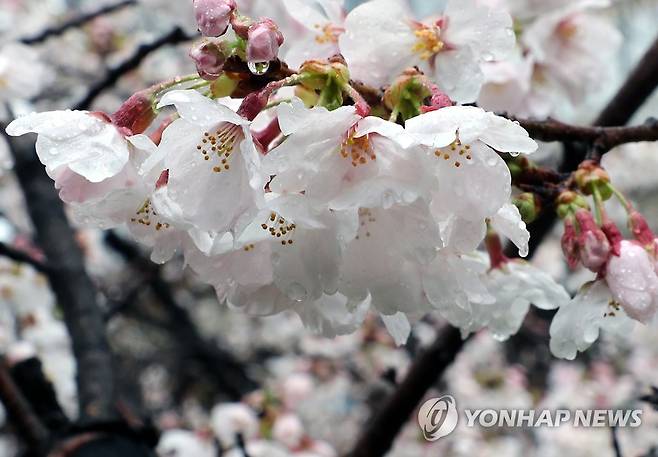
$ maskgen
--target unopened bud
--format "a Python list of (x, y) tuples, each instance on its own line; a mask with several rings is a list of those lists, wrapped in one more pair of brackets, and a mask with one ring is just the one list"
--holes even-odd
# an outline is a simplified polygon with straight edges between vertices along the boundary
[(607, 261), (611, 252), (611, 248), (610, 243), (602, 229), (596, 223), (590, 211), (581, 210), (576, 212), (576, 219), (578, 223), (580, 231), (578, 238), (578, 242), (580, 249), (580, 259), (584, 266), (594, 272), (598, 272)]
[(628, 221), (629, 227), (633, 234), (636, 240), (645, 246), (653, 245), (655, 239), (655, 235), (649, 226), (645, 217), (635, 209), (633, 208), (630, 212)]
[(153, 107), (152, 91), (144, 90), (134, 94), (127, 100), (120, 107), (111, 117), (111, 121), (119, 130), (124, 130), (127, 135), (141, 134), (149, 127), (157, 115)]
[(275, 60), (278, 55), (279, 48), (283, 44), (284, 38), (277, 26), (271, 19), (264, 18), (250, 26), (248, 31), (247, 58), (247, 62), (267, 62)]
[(414, 117), (421, 114), (421, 108), (424, 100), (432, 96), (431, 83), (420, 71), (415, 68), (408, 69), (400, 76), (386, 89), (383, 99), (385, 106), (389, 109), (398, 111), (404, 120)]
[(202, 35), (210, 37), (218, 37), (224, 35), (227, 30), (233, 14), (237, 7), (235, 0), (194, 0), (194, 7), (197, 24)]
[(595, 162), (590, 160), (588, 160), (583, 162), (575, 173), (575, 180), (580, 191), (587, 195), (592, 195), (594, 191), (595, 186), (604, 200), (607, 200), (613, 195), (608, 185), (611, 182), (608, 173)]
[(224, 65), (226, 61), (226, 57), (219, 45), (210, 41), (205, 41), (195, 46), (190, 50), (189, 55), (195, 62), (198, 74), (205, 80), (213, 81), (220, 77), (223, 71)]
[(534, 194), (527, 192), (519, 195), (513, 200), (513, 204), (518, 208), (523, 221), (527, 224), (534, 222), (541, 211), (541, 202)]
[(574, 223), (574, 219), (571, 215), (564, 220), (564, 232), (561, 239), (561, 245), (563, 253), (567, 261), (568, 266), (572, 269), (576, 268), (579, 262), (579, 249), (577, 239), (577, 234)]
[(557, 214), (562, 220), (579, 209), (585, 209), (589, 210), (589, 205), (586, 199), (581, 195), (572, 191), (564, 191), (559, 196), (556, 203), (557, 207)]

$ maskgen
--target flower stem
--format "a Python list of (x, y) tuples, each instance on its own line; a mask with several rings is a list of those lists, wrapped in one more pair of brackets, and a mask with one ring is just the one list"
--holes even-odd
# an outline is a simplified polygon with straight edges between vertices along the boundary
[(607, 221), (607, 216), (605, 210), (602, 196), (600, 191), (597, 186), (593, 186), (593, 192), (595, 216), (596, 221), (599, 226), (603, 225), (603, 223)]
[(358, 114), (364, 117), (368, 116), (371, 110), (370, 106), (360, 92), (348, 83), (343, 85), (343, 91), (354, 101)]

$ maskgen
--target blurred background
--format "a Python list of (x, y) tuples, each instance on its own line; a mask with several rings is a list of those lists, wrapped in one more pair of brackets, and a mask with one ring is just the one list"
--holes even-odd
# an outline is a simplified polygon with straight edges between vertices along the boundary
[[(257, 319), (230, 311), (217, 302), (213, 289), (200, 283), (175, 260), (156, 270), (135, 260), (135, 248), (123, 232), (80, 231), (77, 238), (84, 248), (86, 265), (101, 295), (121, 394), (163, 434), (157, 449), (161, 457), (205, 457), (242, 454), (236, 436), (244, 437), (250, 456), (340, 456), (350, 449), (367, 419), (401, 378), (420, 349), (432, 342), (442, 322), (431, 315), (414, 326), (410, 342), (399, 349), (374, 317), (354, 335), (332, 339), (313, 337), (292, 314)], [(639, 400), (658, 384), (658, 333), (645, 326), (622, 338), (606, 335), (573, 363), (554, 359), (547, 348), (550, 317), (532, 311), (519, 334), (501, 343), (483, 331), (471, 339), (432, 393), (454, 395), (460, 408), (643, 408), (643, 426), (618, 431), (623, 456), (658, 456), (658, 415), (649, 403)], [(71, 108), (83, 97), (92, 84), (133, 53), (139, 44), (152, 41), (178, 25), (194, 33), (191, 2), (184, 0), (140, 0), (46, 40), (29, 45), (46, 69), (38, 96), (10, 101), (11, 113)], [(72, 418), (76, 415), (75, 365), (61, 315), (45, 277), (30, 268), (0, 257), (0, 352), (18, 354), (27, 342), (37, 351), (64, 411)], [(436, 443), (425, 442), (414, 419), (399, 437), (390, 456), (615, 456), (609, 428), (468, 429), (461, 424), (454, 434)], [(658, 1), (618, 0), (598, 11), (620, 29), (624, 38), (620, 52), (601, 77), (602, 89), (561, 117), (570, 122), (591, 122), (655, 38), (658, 28)], [(0, 46), (39, 35), (44, 30), (118, 0), (0, 0)], [(604, 163), (617, 186), (628, 194), (658, 230), (658, 144), (627, 145), (606, 155)], [(161, 48), (95, 100), (94, 109), (111, 112), (135, 91), (175, 75), (195, 71), (187, 55), (189, 43)], [(24, 247), (38, 257), (24, 199), (12, 171), (12, 162), (5, 143), (0, 139), (0, 241)], [(542, 245), (532, 261), (574, 291), (589, 278), (587, 272), (569, 272), (563, 260), (557, 231)], [(19, 452), (19, 443), (7, 418), (0, 411), (0, 457), (12, 457)], [(555, 145), (542, 145), (543, 162), (557, 165), (561, 152)], [(636, 115), (639, 121), (658, 114), (658, 94)], [(441, 1), (413, 0), (419, 16)], [(0, 109), (0, 120), (10, 121), (9, 110)], [(0, 75), (4, 66), (13, 64), (0, 59)]]

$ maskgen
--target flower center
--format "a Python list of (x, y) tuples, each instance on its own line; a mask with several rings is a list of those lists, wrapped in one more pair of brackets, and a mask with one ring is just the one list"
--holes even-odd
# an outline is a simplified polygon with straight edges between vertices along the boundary
[(373, 149), (368, 135), (357, 137), (354, 136), (354, 132), (351, 132), (341, 145), (340, 152), (343, 158), (350, 159), (353, 166), (355, 167), (367, 164), (369, 160), (376, 161), (376, 155)]
[(332, 43), (337, 44), (341, 33), (345, 30), (332, 24), (320, 25), (322, 24), (317, 24), (313, 27), (318, 30), (318, 34), (316, 35), (315, 40), (318, 44), (323, 44)]
[(444, 48), (445, 44), (441, 39), (441, 28), (436, 25), (428, 26), (423, 24), (415, 25), (414, 35), (415, 34), (417, 41), (412, 47), (412, 51), (417, 54), (418, 54), (421, 59), (428, 61), (437, 54)]
[(556, 30), (557, 35), (562, 41), (567, 42), (574, 38), (578, 31), (578, 26), (574, 20), (570, 19), (565, 19), (558, 24)]
[(471, 149), (470, 145), (462, 145), (461, 141), (458, 139), (448, 146), (444, 148), (440, 148), (435, 150), (435, 156), (442, 159), (446, 161), (453, 160), (454, 162), (454, 166), (457, 168), (461, 167), (463, 159), (464, 160), (468, 161), (472, 160)]
[(608, 308), (607, 312), (604, 313), (604, 317), (615, 317), (617, 312), (619, 312), (621, 307), (620, 304), (616, 302), (617, 301), (610, 300), (608, 304)]
[(224, 124), (213, 132), (205, 132), (201, 141), (196, 148), (203, 156), (204, 160), (208, 161), (212, 160), (214, 164), (212, 170), (216, 173), (230, 170), (229, 160), (237, 143), (242, 139), (242, 131), (239, 126), (232, 124)]
[(158, 221), (158, 216), (152, 206), (150, 199), (146, 199), (142, 206), (135, 212), (135, 217), (131, 218), (130, 221), (137, 224), (142, 225), (146, 227), (154, 227), (156, 231), (159, 231), (170, 228), (170, 224), (165, 222)]
[(371, 233), (369, 229), (369, 225), (378, 221), (372, 212), (369, 208), (360, 208), (358, 213), (359, 217), (359, 229), (355, 240), (358, 240), (364, 237), (369, 238), (371, 237)]
[(285, 218), (279, 215), (275, 212), (271, 212), (269, 216), (265, 222), (261, 224), (261, 228), (266, 231), (268, 231), (273, 238), (280, 239), (281, 244), (285, 246), (287, 245), (291, 245), (295, 242), (291, 238), (296, 226), (294, 223), (288, 223)]

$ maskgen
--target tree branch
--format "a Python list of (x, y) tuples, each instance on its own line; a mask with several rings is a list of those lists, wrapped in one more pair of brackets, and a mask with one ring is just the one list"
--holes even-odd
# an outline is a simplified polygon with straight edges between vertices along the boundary
[(651, 95), (658, 85), (658, 36), (652, 45), (646, 52), (641, 60), (636, 66), (623, 85), (606, 107), (595, 120), (594, 125), (606, 127), (607, 126), (621, 126), (627, 124), (638, 110)]
[(15, 248), (0, 241), (0, 256), (8, 258), (17, 262), (27, 264), (31, 266), (36, 270), (47, 275), (50, 273), (50, 267), (47, 263), (32, 256), (26, 252)]
[(97, 18), (120, 10), (129, 6), (137, 5), (137, 0), (123, 0), (114, 4), (101, 7), (97, 10), (82, 15), (71, 19), (59, 25), (48, 28), (39, 33), (39, 34), (21, 39), (20, 42), (29, 45), (38, 44), (43, 42), (52, 37), (61, 35), (70, 29), (79, 27)]
[(544, 120), (520, 119), (506, 116), (511, 120), (516, 121), (525, 128), (533, 139), (548, 142), (578, 142), (597, 149), (602, 154), (619, 145), (629, 143), (647, 141), (658, 141), (658, 120), (652, 118), (647, 120), (643, 125), (624, 127), (602, 127), (596, 126), (590, 127), (567, 124), (551, 118)]
[(8, 364), (4, 358), (0, 358), (0, 399), (8, 413), (12, 424), (16, 427), (18, 433), (29, 447), (38, 455), (43, 455), (48, 448), (49, 440), (49, 432), (35, 414), (30, 405), (16, 385), (10, 374)]
[(188, 35), (180, 27), (175, 27), (171, 31), (150, 43), (140, 45), (133, 54), (120, 64), (109, 70), (105, 77), (91, 86), (85, 95), (73, 108), (75, 110), (86, 110), (90, 108), (96, 98), (102, 93), (113, 86), (122, 77), (126, 74), (138, 68), (145, 58), (155, 51), (167, 45), (174, 45), (195, 39)]
[(380, 457), (385, 455), (391, 448), (395, 439), (407, 421), (426, 393), (443, 374), (453, 361), (461, 350), (465, 342), (462, 338), (459, 330), (451, 326), (446, 326), (439, 333), (435, 341), (416, 358), (412, 364), (406, 377), (371, 419), (348, 457)]
[(238, 400), (245, 394), (257, 388), (257, 384), (248, 376), (242, 364), (231, 354), (220, 347), (216, 342), (205, 339), (199, 333), (188, 311), (177, 302), (169, 284), (163, 280), (160, 267), (142, 255), (137, 246), (109, 231), (106, 235), (105, 240), (110, 247), (123, 256), (125, 260), (137, 270), (146, 274), (150, 288), (158, 300), (162, 305), (172, 324), (169, 328), (175, 336), (178, 343), (189, 348), (190, 357), (195, 359), (204, 366), (206, 371), (215, 381), (225, 394), (234, 400)]
[(15, 162), (14, 170), (20, 184), (35, 231), (37, 242), (42, 249), (51, 267), (49, 271), (50, 285), (63, 312), (65, 322), (71, 337), (74, 355), (77, 363), (77, 383), (81, 423), (110, 420), (115, 417), (114, 404), (114, 385), (110, 350), (105, 334), (104, 320), (97, 299), (97, 291), (85, 269), (82, 250), (75, 240), (75, 235), (66, 218), (63, 204), (59, 198), (51, 180), (46, 174), (36, 155), (33, 140), (28, 137), (13, 138), (6, 135), (4, 126), (0, 125), (0, 130), (7, 140)]

